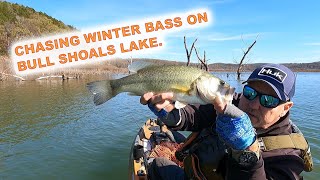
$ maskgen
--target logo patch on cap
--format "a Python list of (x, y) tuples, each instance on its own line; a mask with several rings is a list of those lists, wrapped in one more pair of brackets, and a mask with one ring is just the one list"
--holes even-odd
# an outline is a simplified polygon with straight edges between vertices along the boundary
[(267, 76), (272, 78), (282, 83), (285, 79), (287, 76), (287, 74), (279, 69), (270, 67), (266, 67), (262, 68), (258, 74), (259, 75)]

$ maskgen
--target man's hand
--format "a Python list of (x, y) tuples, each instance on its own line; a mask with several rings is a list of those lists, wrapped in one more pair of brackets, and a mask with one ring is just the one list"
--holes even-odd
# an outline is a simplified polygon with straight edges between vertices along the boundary
[(221, 139), (228, 145), (237, 150), (243, 150), (249, 147), (255, 140), (255, 131), (251, 123), (249, 116), (235, 106), (231, 104), (227, 104), (217, 97), (213, 103), (215, 109), (218, 113), (216, 124), (216, 131)]
[(217, 96), (212, 103), (214, 106), (214, 108), (218, 113), (223, 114), (226, 108), (227, 104), (227, 103), (223, 101), (221, 96)]
[(173, 93), (169, 92), (167, 93), (155, 94), (152, 92), (148, 92), (141, 96), (140, 101), (140, 103), (144, 105), (148, 104), (148, 106), (152, 112), (159, 117), (164, 115), (166, 113), (170, 112), (174, 109), (174, 105), (172, 100), (173, 96)]
[(237, 150), (243, 150), (247, 148), (254, 142), (256, 137), (254, 128), (252, 127), (251, 122), (247, 114), (243, 114), (242, 116), (233, 118), (227, 115), (218, 115), (216, 123), (216, 131), (221, 139), (228, 145)]

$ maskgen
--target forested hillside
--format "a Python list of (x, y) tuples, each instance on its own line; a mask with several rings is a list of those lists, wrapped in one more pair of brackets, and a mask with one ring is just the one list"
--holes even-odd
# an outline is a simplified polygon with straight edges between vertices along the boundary
[(11, 3), (3, 1), (0, 1), (0, 55), (8, 55), (8, 51), (12, 43), (12, 42), (16, 41), (25, 37), (38, 37), (42, 35), (45, 35), (60, 32), (64, 32), (76, 29), (70, 25), (66, 25), (62, 22), (42, 12), (37, 12), (32, 8), (21, 5)]

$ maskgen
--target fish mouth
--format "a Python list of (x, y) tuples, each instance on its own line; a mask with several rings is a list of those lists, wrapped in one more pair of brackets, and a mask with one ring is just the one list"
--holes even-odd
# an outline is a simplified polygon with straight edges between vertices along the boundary
[(235, 88), (234, 87), (230, 87), (227, 92), (228, 95), (232, 95), (232, 97), (235, 92)]
[(225, 92), (224, 96), (225, 102), (230, 103), (232, 102), (234, 93), (235, 93), (235, 88), (231, 87), (230, 87), (226, 89)]

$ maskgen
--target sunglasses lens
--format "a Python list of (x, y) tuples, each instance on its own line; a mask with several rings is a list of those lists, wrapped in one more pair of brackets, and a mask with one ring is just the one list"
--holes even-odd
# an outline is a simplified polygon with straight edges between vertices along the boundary
[(261, 105), (265, 107), (272, 108), (273, 108), (279, 105), (280, 101), (280, 100), (274, 97), (267, 95), (261, 95), (260, 100)]
[(264, 107), (270, 108), (274, 108), (278, 106), (280, 103), (280, 99), (277, 98), (269, 95), (266, 95), (258, 93), (257, 91), (249, 86), (245, 85), (243, 90), (243, 94), (248, 100), (252, 100), (256, 98), (259, 94), (260, 100), (260, 104)]
[(243, 93), (243, 94), (247, 99), (252, 100), (257, 96), (257, 92), (255, 90), (248, 86), (244, 86)]

